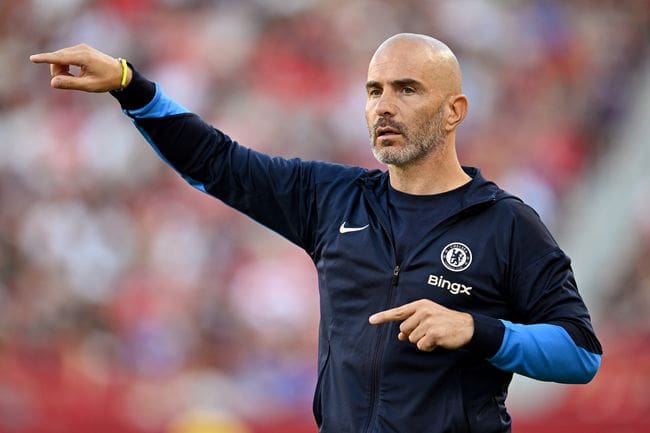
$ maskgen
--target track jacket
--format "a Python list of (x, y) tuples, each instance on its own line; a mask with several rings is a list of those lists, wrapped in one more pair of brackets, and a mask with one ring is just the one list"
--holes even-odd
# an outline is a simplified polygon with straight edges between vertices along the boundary
[[(462, 200), (461, 211), (450, 213), (442, 223), (432, 227), (422, 241), (397, 264), (387, 209), (388, 173), (329, 163), (273, 158), (241, 146), (166, 96), (159, 87), (134, 71), (133, 82), (122, 92), (113, 92), (124, 110), (154, 149), (193, 186), (219, 199), (287, 238), (310, 254), (318, 273), (321, 313), (319, 337), (318, 377), (313, 406), (316, 421), (322, 433), (426, 433), (461, 432), (484, 433), (509, 432), (511, 422), (504, 403), (513, 371), (542, 380), (572, 383), (587, 383), (599, 368), (601, 349), (592, 329), (588, 312), (577, 290), (569, 261), (532, 209), (482, 177), (477, 169), (464, 169), (473, 179)], [(399, 322), (373, 326), (367, 322), (371, 314), (420, 299), (429, 299), (447, 307), (472, 314), (476, 328), (471, 343), (458, 350), (419, 351), (414, 344), (397, 340)]]

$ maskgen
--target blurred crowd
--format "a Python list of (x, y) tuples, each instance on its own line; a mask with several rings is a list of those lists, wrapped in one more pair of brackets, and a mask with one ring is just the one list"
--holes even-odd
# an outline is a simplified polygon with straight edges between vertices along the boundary
[[(85, 42), (116, 57), (125, 57), (142, 73), (161, 84), (168, 94), (243, 144), (269, 153), (378, 167), (371, 154), (363, 114), (366, 66), (375, 47), (389, 35), (405, 31), (430, 34), (448, 43), (460, 58), (471, 114), (459, 133), (459, 150), (462, 163), (481, 167), (485, 175), (533, 205), (551, 228), (560, 226), (565, 196), (612, 145), (610, 138), (624, 116), (639, 73), (649, 53), (650, 2), (642, 0), (506, 1), (474, 0), (420, 1), (348, 0), (5, 0), (0, 5), (0, 431), (23, 431), (56, 414), (70, 413), (76, 426), (110, 414), (125, 430), (188, 433), (202, 423), (227, 426), (213, 431), (242, 432), (277, 418), (302, 417), (308, 422), (315, 378), (318, 295), (316, 277), (308, 256), (286, 241), (190, 187), (160, 161), (110, 97), (50, 90), (48, 68), (27, 63), (29, 54)], [(642, 251), (625, 287), (625, 297), (613, 296), (620, 319), (650, 331), (650, 251)]]

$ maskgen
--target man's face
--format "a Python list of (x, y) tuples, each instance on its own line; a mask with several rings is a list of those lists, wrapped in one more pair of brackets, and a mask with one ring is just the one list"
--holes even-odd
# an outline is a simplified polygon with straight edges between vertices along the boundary
[(397, 44), (385, 48), (372, 59), (369, 68), (367, 85), (367, 100), (365, 112), (373, 154), (381, 163), (402, 166), (422, 158), (441, 146), (444, 142), (446, 135), (443, 125), (444, 108), (442, 104), (443, 97), (435, 86), (435, 80), (432, 71), (434, 67), (424, 51), (419, 53)]

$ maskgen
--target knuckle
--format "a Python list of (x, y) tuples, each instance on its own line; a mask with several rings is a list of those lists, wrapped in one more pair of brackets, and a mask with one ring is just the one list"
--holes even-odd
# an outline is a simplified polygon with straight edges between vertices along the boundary
[(430, 312), (427, 309), (421, 308), (417, 311), (416, 315), (417, 319), (421, 321), (427, 320), (430, 316)]
[(421, 339), (417, 344), (418, 349), (422, 351), (427, 351), (427, 352), (432, 350), (432, 348), (431, 344), (426, 341), (425, 339)]
[(437, 328), (433, 327), (429, 327), (427, 333), (428, 337), (433, 341), (438, 341), (442, 336), (440, 332)]
[(429, 328), (431, 328), (435, 327), (436, 323), (436, 320), (434, 316), (428, 315), (422, 321), (423, 324)]

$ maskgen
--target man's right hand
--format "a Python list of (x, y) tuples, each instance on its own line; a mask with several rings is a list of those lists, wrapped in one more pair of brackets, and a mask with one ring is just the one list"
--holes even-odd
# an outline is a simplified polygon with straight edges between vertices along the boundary
[[(59, 89), (65, 89), (80, 90), (88, 92), (105, 92), (120, 89), (123, 71), (122, 66), (118, 60), (85, 44), (80, 44), (75, 46), (61, 49), (53, 52), (30, 55), (30, 61), (34, 63), (45, 63), (50, 65), (51, 79), (51, 87)], [(70, 72), (70, 65), (78, 66), (80, 70), (78, 77)], [(131, 69), (127, 68), (126, 86), (131, 81), (132, 75)]]

